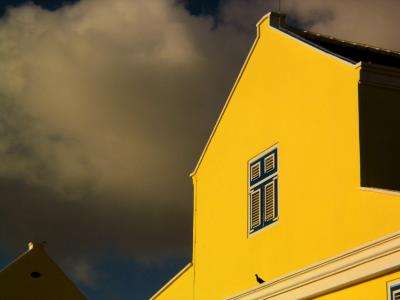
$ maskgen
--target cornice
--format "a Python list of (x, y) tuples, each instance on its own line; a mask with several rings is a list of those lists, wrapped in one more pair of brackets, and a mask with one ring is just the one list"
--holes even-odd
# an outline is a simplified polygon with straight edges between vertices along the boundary
[(329, 259), (307, 267), (298, 271), (270, 281), (226, 299), (229, 300), (270, 299), (279, 300), (308, 299), (352, 285), (356, 284), (375, 277), (395, 271), (400, 269), (400, 231), (391, 235), (367, 244)]

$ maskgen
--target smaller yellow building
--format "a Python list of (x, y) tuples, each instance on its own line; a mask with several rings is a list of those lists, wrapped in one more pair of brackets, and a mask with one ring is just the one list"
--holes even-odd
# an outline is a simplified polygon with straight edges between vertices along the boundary
[(283, 15), (270, 13), (259, 22), (257, 37), (192, 176), (194, 187), (193, 261), (151, 298), (157, 300), (231, 300), (260, 299), (283, 300), (306, 299), (335, 300), (400, 300), (400, 53), (360, 44), (297, 29), (287, 25)]
[(44, 243), (36, 243), (30, 242), (28, 251), (24, 253), (4, 269), (0, 273), (0, 299), (9, 300), (88, 300), (82, 293), (63, 272), (49, 256), (44, 252)]

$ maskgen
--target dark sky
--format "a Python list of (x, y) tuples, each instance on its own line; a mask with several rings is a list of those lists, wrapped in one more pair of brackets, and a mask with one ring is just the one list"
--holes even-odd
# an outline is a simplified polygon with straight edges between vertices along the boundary
[[(36, 1), (27, 5), (22, 1), (1, 1), (0, 44), (0, 161), (0, 263), (4, 265), (26, 249), (28, 240), (46, 240), (49, 253), (92, 299), (145, 299), (189, 261), (191, 253), (192, 186), (189, 174), (193, 169), (235, 78), (255, 36), (255, 23), (271, 9), (276, 9), (277, 1), (259, 0), (184, 1), (154, 0), (126, 0)], [(282, 10), (289, 14), (291, 22), (316, 31), (392, 49), (400, 49), (398, 4), (396, 0), (374, 1), (338, 1), (292, 0), (282, 2)], [(4, 15), (5, 7), (12, 7)]]
[(200, 16), (201, 15), (206, 16), (208, 15), (213, 16), (217, 15), (218, 10), (220, 1), (218, 0), (187, 0), (183, 2), (186, 9), (187, 9), (189, 13), (196, 16)]
[(7, 7), (17, 7), (25, 4), (29, 2), (33, 3), (36, 5), (48, 10), (53, 11), (65, 5), (70, 5), (75, 3), (79, 1), (80, 0), (34, 0), (30, 1), (24, 0), (1, 0), (0, 5), (0, 15), (4, 15), (5, 11), (6, 11)]

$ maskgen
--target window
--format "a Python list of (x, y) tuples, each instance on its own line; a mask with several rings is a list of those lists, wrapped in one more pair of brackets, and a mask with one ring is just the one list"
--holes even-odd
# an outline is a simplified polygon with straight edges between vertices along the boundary
[(396, 280), (388, 283), (388, 300), (400, 300), (400, 280)]
[(249, 161), (248, 168), (249, 175), (248, 178), (248, 194), (249, 232), (251, 234), (275, 222), (278, 218), (278, 150), (276, 146), (271, 148)]

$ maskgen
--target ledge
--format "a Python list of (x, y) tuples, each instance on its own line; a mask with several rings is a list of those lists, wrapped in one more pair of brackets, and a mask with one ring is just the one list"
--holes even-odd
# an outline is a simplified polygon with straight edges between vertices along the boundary
[(278, 300), (308, 299), (359, 283), (369, 279), (393, 272), (400, 269), (400, 232), (398, 232), (340, 255), (321, 262), (285, 276), (273, 280), (229, 298), (227, 300), (269, 299)]

